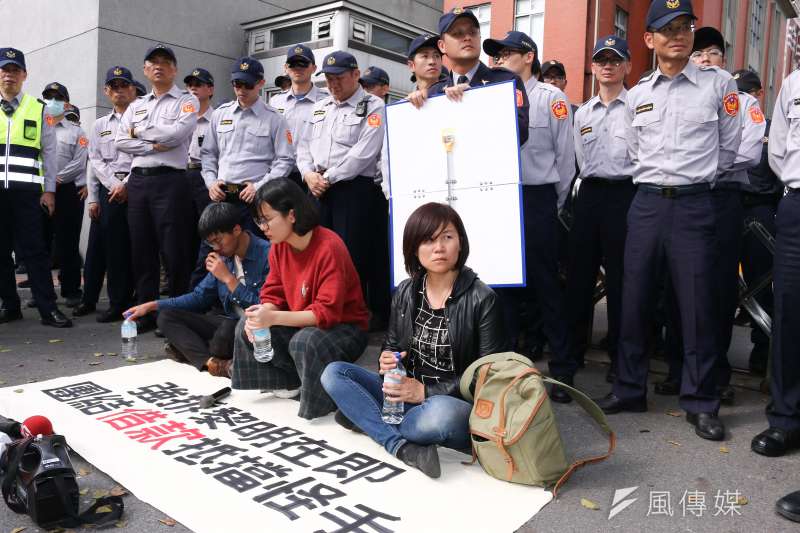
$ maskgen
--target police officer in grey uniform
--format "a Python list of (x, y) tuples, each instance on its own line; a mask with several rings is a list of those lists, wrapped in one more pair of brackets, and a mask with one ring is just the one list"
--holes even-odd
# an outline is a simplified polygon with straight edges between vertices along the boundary
[(646, 410), (648, 363), (646, 353), (647, 332), (656, 303), (654, 297), (657, 274), (665, 261), (671, 277), (680, 314), (685, 355), (680, 403), (697, 435), (704, 439), (717, 440), (724, 438), (724, 426), (718, 417), (719, 397), (716, 386), (715, 365), (717, 354), (718, 310), (715, 284), (716, 216), (711, 189), (718, 177), (734, 165), (741, 138), (738, 92), (730, 74), (715, 67), (697, 67), (689, 58), (693, 43), (694, 15), (690, 1), (655, 0), (650, 6), (646, 21), (645, 43), (658, 57), (658, 68), (628, 92), (628, 149), (634, 165), (634, 181), (639, 187), (628, 214), (628, 231), (625, 248), (622, 319), (618, 361), (618, 374), (611, 393), (598, 402), (606, 413)]
[[(730, 386), (731, 368), (727, 355), (730, 345), (735, 314), (738, 304), (739, 261), (741, 254), (744, 214), (741, 189), (748, 181), (748, 170), (758, 164), (761, 155), (766, 124), (758, 102), (755, 98), (745, 93), (739, 92), (740, 119), (742, 131), (742, 138), (736, 159), (730, 170), (718, 176), (713, 191), (714, 202), (717, 213), (716, 229), (718, 250), (714, 269), (718, 286), (718, 301), (720, 306), (717, 371), (717, 385), (722, 403), (729, 404), (734, 401), (734, 389)], [(696, 30), (691, 59), (697, 66), (726, 68), (724, 37), (716, 28), (703, 27)], [(668, 380), (657, 385), (656, 392), (669, 392), (670, 384), (676, 395), (680, 387), (681, 365), (683, 358), (680, 342), (667, 353), (670, 366)], [(671, 305), (676, 336), (680, 339), (681, 335), (674, 299)]]
[[(288, 48), (284, 69), (291, 81), (291, 87), (286, 91), (271, 97), (269, 104), (284, 116), (289, 126), (292, 144), (297, 145), (301, 132), (311, 116), (311, 112), (315, 103), (329, 95), (327, 89), (316, 86), (311, 79), (316, 70), (315, 57), (312, 50), (306, 46), (299, 43)], [(306, 188), (299, 170), (295, 166), (288, 177), (304, 188)]]
[(631, 72), (630, 53), (626, 40), (613, 35), (599, 37), (595, 45), (592, 58), (592, 71), (599, 84), (599, 93), (579, 108), (574, 119), (574, 133), (575, 149), (580, 170), (580, 185), (573, 206), (573, 220), (569, 236), (569, 251), (567, 285), (567, 313), (571, 355), (577, 361), (583, 360), (585, 349), (585, 325), (591, 323), (595, 288), (600, 266), (604, 265), (608, 323), (608, 351), (611, 362), (609, 376), (616, 375), (622, 296), (622, 284), (625, 240), (627, 231), (627, 213), (636, 190), (632, 182), (633, 165), (628, 154), (626, 136), (627, 129), (626, 118), (627, 91), (624, 86), (625, 76)]
[[(313, 107), (312, 114), (298, 143), (297, 164), (312, 195), (320, 200), (322, 224), (337, 233), (345, 243), (361, 280), (365, 298), (370, 302), (370, 286), (378, 286), (375, 254), (388, 272), (388, 246), (375, 246), (371, 239), (373, 227), (386, 224), (387, 213), (377, 209), (375, 200), (380, 192), (380, 185), (375, 183), (378, 161), (382, 147), (385, 127), (384, 102), (379, 98), (366, 92), (359, 84), (360, 72), (355, 58), (347, 52), (337, 51), (325, 56), (320, 74), (325, 74), (330, 96), (318, 101)], [(389, 310), (370, 308), (374, 314), (386, 314)], [(388, 301), (388, 294), (382, 300)]]
[(254, 223), (249, 208), (259, 187), (273, 179), (288, 176), (294, 164), (295, 154), (291, 132), (285, 119), (277, 110), (260, 99), (259, 92), (264, 87), (263, 67), (258, 59), (243, 56), (232, 65), (231, 81), (237, 98), (221, 105), (214, 111), (207, 137), (204, 141), (202, 151), (203, 176), (211, 199), (216, 202), (227, 201), (238, 206), (241, 213), (241, 225), (263, 239), (263, 234)]
[[(562, 292), (558, 278), (558, 210), (564, 203), (574, 172), (575, 157), (570, 107), (563, 92), (554, 86), (540, 82), (532, 75), (532, 66), (538, 54), (537, 46), (529, 36), (522, 32), (509, 31), (503, 40), (487, 39), (483, 41), (483, 50), (494, 58), (495, 64), (511, 71), (523, 80), (529, 103), (529, 133), (527, 142), (521, 147), (523, 208), (525, 221), (526, 264), (529, 301), (536, 301), (541, 308), (544, 321), (544, 330), (553, 352), (549, 364), (551, 375), (571, 386), (578, 362), (569, 356)], [(551, 392), (551, 400), (563, 403), (571, 402), (571, 397), (564, 391), (555, 387)], [(517, 336), (519, 329), (518, 320), (512, 320), (519, 314), (512, 311), (506, 315), (509, 320), (512, 339)], [(506, 301), (514, 298), (515, 289), (502, 289), (501, 294)]]
[[(159, 251), (163, 257), (169, 279), (169, 295), (175, 296), (188, 292), (191, 273), (196, 255), (195, 236), (196, 230), (193, 226), (193, 208), (186, 168), (188, 149), (197, 122), (199, 102), (193, 95), (179, 89), (174, 83), (177, 72), (177, 60), (173, 51), (162, 43), (149, 49), (144, 58), (144, 73), (152, 85), (151, 92), (133, 102), (124, 113), (116, 137), (117, 149), (133, 155), (131, 174), (127, 184), (129, 225), (132, 244), (132, 262), (138, 302), (142, 303), (156, 299), (159, 294)], [(140, 321), (140, 331), (154, 329), (155, 321), (152, 316)]]
[(115, 143), (122, 116), (128, 107), (137, 98), (131, 72), (126, 67), (116, 65), (107, 70), (104, 92), (113, 107), (112, 112), (96, 120), (92, 129), (89, 142), (89, 153), (90, 169), (88, 181), (89, 193), (88, 210), (91, 221), (84, 272), (84, 295), (81, 303), (73, 312), (73, 317), (85, 316), (95, 311), (104, 279), (107, 274), (107, 290), (109, 301), (109, 308), (97, 315), (96, 320), (102, 324), (122, 320), (122, 312), (131, 305), (133, 294), (133, 281), (131, 269), (131, 251), (127, 212), (127, 183), (133, 156), (118, 150)]
[(81, 302), (81, 259), (79, 251), (79, 244), (83, 212), (83, 201), (78, 191), (85, 186), (88, 140), (82, 129), (71, 121), (64, 120), (65, 104), (69, 105), (69, 94), (67, 88), (58, 82), (47, 84), (42, 92), (42, 96), (46, 103), (45, 112), (56, 131), (58, 150), (58, 168), (56, 178), (56, 200), (57, 208), (52, 218), (52, 228), (55, 239), (56, 256), (58, 259), (61, 296), (65, 298), (67, 307), (76, 307)]
[[(800, 448), (800, 348), (800, 71), (796, 70), (783, 81), (772, 115), (769, 144), (769, 164), (786, 187), (786, 193), (780, 201), (777, 212), (774, 266), (774, 311), (772, 335), (772, 355), (770, 373), (771, 399), (766, 411), (769, 427), (752, 440), (751, 449), (755, 452), (772, 458)], [(795, 495), (793, 510), (800, 514), (800, 495)]]
[(369, 93), (379, 97), (386, 103), (390, 88), (390, 79), (388, 73), (382, 68), (373, 66), (368, 68), (363, 72), (359, 82), (364, 89)]

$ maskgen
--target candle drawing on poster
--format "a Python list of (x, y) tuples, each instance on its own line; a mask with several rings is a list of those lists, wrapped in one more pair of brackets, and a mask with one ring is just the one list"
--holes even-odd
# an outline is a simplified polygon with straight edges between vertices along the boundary
[(465, 92), (461, 102), (452, 102), (443, 95), (431, 97), (419, 110), (406, 101), (395, 102), (386, 107), (387, 144), (386, 149), (391, 208), (390, 229), (393, 285), (397, 286), (406, 277), (402, 249), (402, 237), (406, 221), (416, 208), (428, 202), (440, 202), (450, 204), (462, 217), (470, 242), (470, 255), (466, 264), (477, 272), (483, 281), (494, 286), (521, 286), (525, 284), (521, 199), (520, 167), (515, 86), (509, 81), (471, 89)]

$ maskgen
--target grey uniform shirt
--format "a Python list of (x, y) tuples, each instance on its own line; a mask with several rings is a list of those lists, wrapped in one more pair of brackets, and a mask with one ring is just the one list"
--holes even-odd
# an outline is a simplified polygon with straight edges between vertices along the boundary
[(85, 173), (86, 169), (88, 140), (81, 127), (63, 118), (53, 126), (56, 131), (58, 160), (57, 167), (57, 176), (62, 184), (73, 183), (80, 187), (85, 186), (86, 178)]
[(320, 88), (312, 84), (310, 91), (301, 97), (297, 97), (293, 94), (292, 89), (276, 95), (271, 98), (269, 103), (273, 107), (285, 118), (289, 127), (294, 143), (298, 142), (300, 134), (311, 116), (312, 110), (315, 103), (324, 98), (329, 96), (327, 89)]
[(208, 131), (210, 122), (214, 109), (211, 105), (210, 105), (204, 114), (198, 116), (197, 123), (192, 135), (188, 154), (189, 156), (188, 163), (201, 163), (201, 148)]
[[(58, 167), (58, 155), (57, 138), (55, 128), (47, 121), (43, 110), (41, 125), (42, 123), (41, 140), (41, 157), (43, 166), (44, 188), (44, 192), (55, 192), (56, 188), (56, 178)], [(22, 96), (22, 92), (12, 99), (9, 103), (15, 111), (19, 106)], [(4, 113), (0, 112), (0, 120), (7, 118)]]
[(766, 130), (766, 121), (757, 99), (748, 93), (739, 92), (740, 110), (739, 114), (741, 131), (741, 141), (737, 155), (731, 170), (717, 177), (718, 182), (734, 182), (744, 184), (749, 184), (748, 170), (758, 165), (761, 160), (763, 145), (763, 140)]
[(773, 110), (769, 139), (769, 165), (786, 186), (795, 189), (800, 187), (800, 70), (796, 70), (784, 80)]
[[(319, 101), (314, 105), (310, 119), (300, 137), (298, 145), (297, 165), (302, 175), (311, 172), (319, 172), (331, 184), (361, 176), (376, 178), (378, 161), (383, 143), (385, 125), (383, 100), (366, 92), (360, 85), (350, 98), (342, 102), (336, 102), (331, 95)], [(358, 104), (366, 98), (367, 102), (365, 116), (358, 116), (356, 112)]]
[(201, 152), (202, 158), (202, 177), (209, 188), (217, 180), (232, 184), (244, 184), (253, 183), (258, 188), (269, 180), (287, 176), (294, 168), (295, 154), (288, 125), (285, 120), (274, 108), (259, 100), (249, 107), (244, 109), (236, 100), (220, 105), (213, 113), (208, 133), (205, 138)]
[(627, 91), (623, 88), (620, 94), (606, 105), (601, 100), (598, 94), (580, 107), (574, 115), (574, 141), (576, 157), (579, 165), (581, 178), (594, 177), (609, 179), (626, 179), (633, 175), (633, 165), (628, 154), (626, 136), (626, 107)]
[(122, 122), (122, 115), (113, 111), (108, 115), (99, 118), (95, 122), (90, 135), (88, 157), (90, 162), (91, 170), (89, 181), (89, 201), (99, 201), (99, 184), (109, 191), (126, 180), (130, 172), (133, 156), (118, 149), (115, 140)]
[(571, 109), (565, 94), (559, 89), (549, 84), (542, 83), (531, 77), (525, 84), (530, 104), (529, 119), (529, 138), (519, 151), (522, 163), (522, 184), (527, 185), (555, 184), (558, 195), (558, 206), (562, 206), (567, 196), (575, 171), (575, 149), (572, 130)]
[(634, 166), (634, 182), (666, 186), (679, 186), (703, 183), (715, 184), (716, 176), (731, 169), (737, 155), (741, 139), (741, 127), (739, 115), (738, 92), (735, 82), (730, 74), (716, 67), (698, 67), (690, 60), (681, 73), (670, 79), (658, 69), (643, 79), (629, 91), (626, 122), (629, 126), (627, 137), (629, 154)]
[[(185, 169), (190, 141), (197, 123), (199, 104), (197, 98), (174, 85), (170, 90), (157, 98), (152, 91), (130, 104), (122, 118), (122, 123), (117, 134), (116, 143), (119, 150), (133, 155), (132, 167), (150, 167), (167, 166), (176, 169)], [(161, 152), (154, 151), (153, 145), (157, 143), (169, 147), (169, 151)], [(134, 127), (135, 138), (130, 135), (130, 127)]]

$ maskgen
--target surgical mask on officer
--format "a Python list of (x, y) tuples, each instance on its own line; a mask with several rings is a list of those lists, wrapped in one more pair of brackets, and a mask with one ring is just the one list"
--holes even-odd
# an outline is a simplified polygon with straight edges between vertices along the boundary
[(46, 99), (45, 102), (45, 111), (47, 115), (54, 116), (58, 116), (63, 114), (65, 109), (65, 102), (59, 100), (53, 99)]

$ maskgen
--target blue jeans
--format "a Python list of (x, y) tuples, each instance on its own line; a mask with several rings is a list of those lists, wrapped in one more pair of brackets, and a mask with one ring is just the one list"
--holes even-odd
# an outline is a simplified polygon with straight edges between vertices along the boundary
[(381, 417), (383, 401), (382, 376), (351, 363), (341, 362), (331, 362), (325, 369), (320, 380), (323, 387), (345, 416), (394, 456), (406, 441), (421, 445), (436, 444), (459, 450), (470, 449), (469, 417), (473, 405), (463, 400), (447, 395), (438, 395), (426, 398), (422, 404), (405, 404), (405, 415), (403, 421), (396, 425), (384, 423)]

